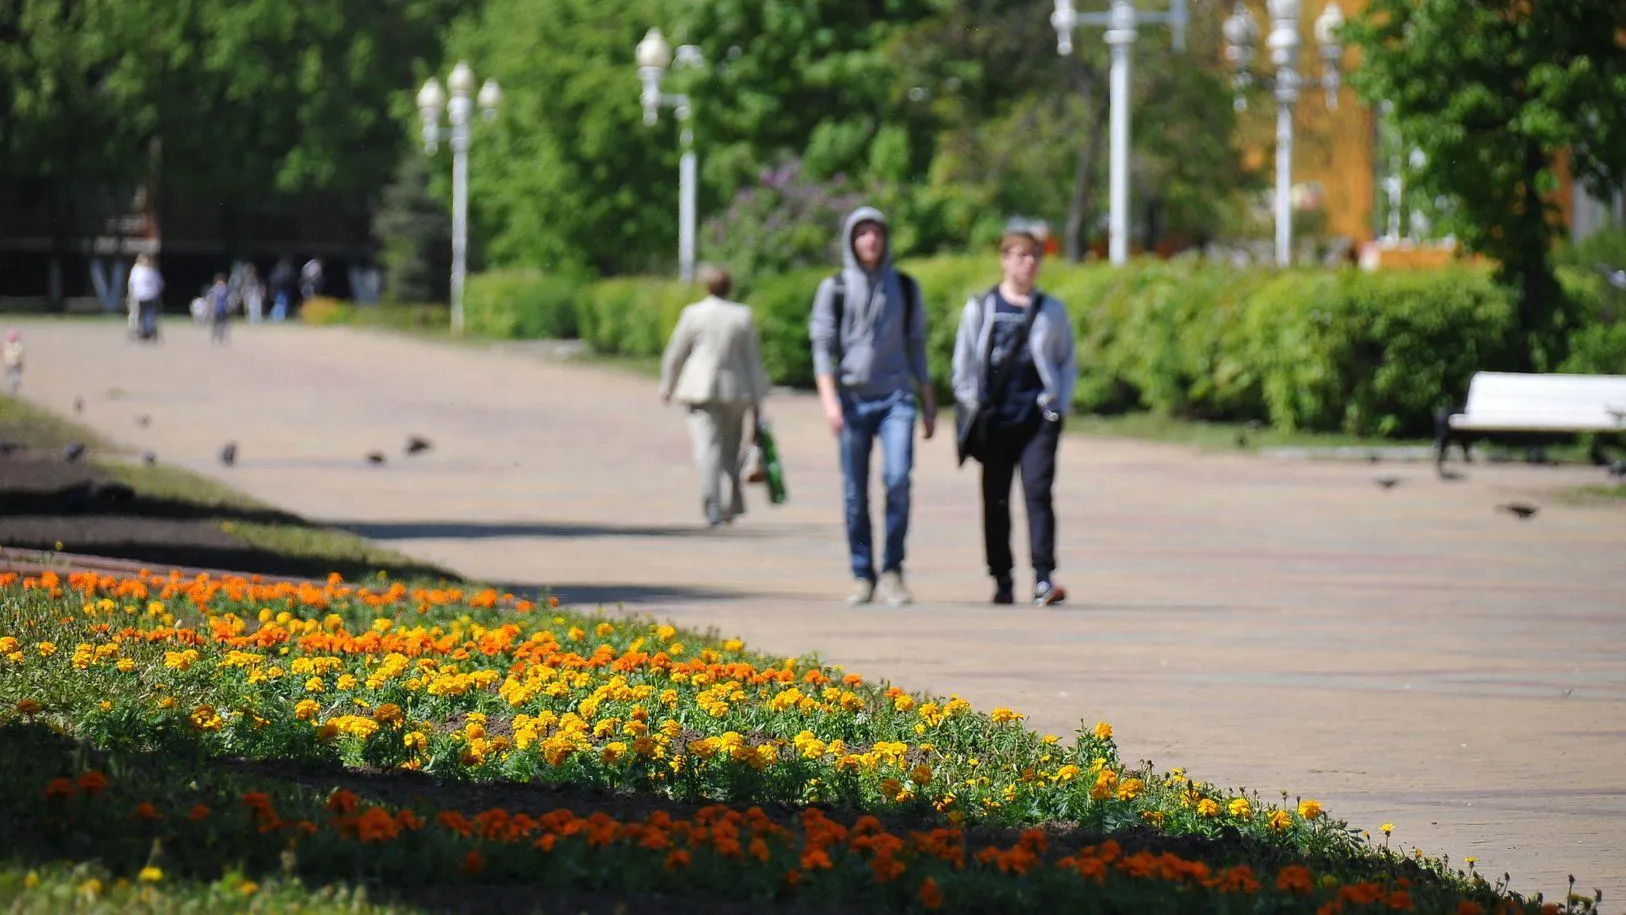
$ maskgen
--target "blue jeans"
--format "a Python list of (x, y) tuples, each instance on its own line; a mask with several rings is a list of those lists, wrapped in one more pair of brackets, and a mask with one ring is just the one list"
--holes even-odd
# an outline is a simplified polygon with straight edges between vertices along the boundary
[(271, 315), (271, 320), (278, 322), (284, 321), (287, 315), (288, 310), (289, 298), (286, 292), (278, 292), (275, 294), (274, 303)]
[(878, 399), (867, 399), (843, 392), (841, 396), (844, 424), (839, 443), (841, 464), (845, 483), (845, 519), (853, 577), (876, 580), (869, 506), (869, 475), (873, 442), (880, 438), (883, 454), (882, 474), (886, 495), (885, 523), (886, 533), (882, 572), (902, 571), (910, 508), (910, 476), (912, 468), (914, 422), (918, 411), (913, 393), (901, 391)]

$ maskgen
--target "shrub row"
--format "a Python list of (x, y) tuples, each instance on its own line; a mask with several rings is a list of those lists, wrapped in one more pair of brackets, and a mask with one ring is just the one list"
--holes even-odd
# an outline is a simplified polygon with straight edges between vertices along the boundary
[[(1068, 304), (1075, 321), (1081, 374), (1073, 406), (1083, 412), (1107, 413), (1143, 409), (1164, 415), (1210, 419), (1265, 419), (1278, 428), (1388, 435), (1429, 432), (1435, 407), (1461, 402), (1474, 371), (1512, 368), (1520, 362), (1514, 293), (1497, 285), (1486, 270), (1465, 266), (1430, 272), (1366, 273), (1354, 269), (1258, 271), (1187, 262), (1141, 261), (1121, 270), (1101, 265), (1048, 264), (1040, 286)], [(683, 305), (701, 293), (674, 281), (626, 277), (585, 284), (527, 270), (486, 274), (471, 279), (466, 307), (470, 330), (498, 337), (571, 336), (573, 331), (600, 353), (658, 356)], [(806, 321), (814, 288), (828, 270), (813, 269), (757, 279), (738, 293), (757, 310), (767, 370), (777, 384), (812, 385)], [(930, 324), (929, 351), (940, 394), (945, 393), (957, 322), (966, 297), (990, 287), (999, 276), (992, 257), (944, 257), (904, 264), (921, 283)], [(1564, 287), (1581, 319), (1564, 372), (1626, 372), (1626, 322), (1616, 321), (1595, 278), (1566, 273)]]

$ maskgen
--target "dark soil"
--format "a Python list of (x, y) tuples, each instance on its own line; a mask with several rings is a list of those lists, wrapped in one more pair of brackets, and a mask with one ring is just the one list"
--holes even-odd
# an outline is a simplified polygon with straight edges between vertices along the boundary
[(287, 512), (147, 496), (115, 481), (110, 473), (84, 457), (77, 461), (67, 460), (62, 430), (16, 416), (0, 419), (0, 546), (13, 549), (66, 552), (142, 562), (159, 571), (171, 568), (226, 570), (242, 573), (320, 579), (335, 571), (354, 582), (381, 570), (401, 580), (457, 578), (446, 570), (426, 564), (406, 562), (381, 565), (268, 550), (229, 533), (221, 525), (234, 520), (315, 530), (319, 527)]

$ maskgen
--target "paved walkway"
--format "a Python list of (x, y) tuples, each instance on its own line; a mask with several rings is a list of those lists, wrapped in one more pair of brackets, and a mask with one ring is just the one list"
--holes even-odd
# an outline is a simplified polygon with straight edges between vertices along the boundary
[[(21, 323), (30, 353), (25, 395), (64, 414), (83, 396), (85, 422), (114, 438), (308, 516), (353, 528), (398, 549), (493, 582), (553, 586), (567, 601), (615, 601), (693, 626), (713, 626), (772, 653), (813, 653), (869, 676), (1028, 712), (1033, 726), (1064, 735), (1100, 719), (1112, 722), (1126, 759), (1148, 758), (1221, 785), (1312, 796), (1362, 829), (1394, 822), (1394, 842), (1512, 876), (1515, 890), (1560, 895), (1571, 872), (1582, 888), (1602, 887), (1611, 912), (1626, 911), (1626, 507), (1567, 505), (1550, 498), (1557, 487), (1602, 479), (1597, 470), (1476, 466), (1465, 483), (1440, 483), (1425, 465), (1296, 462), (1074, 436), (1064, 443), (1059, 475), (1060, 573), (1075, 598), (1065, 608), (997, 610), (986, 605), (973, 470), (956, 471), (948, 439), (920, 447), (909, 572), (919, 603), (907, 609), (847, 608), (834, 447), (811, 397), (781, 396), (769, 408), (784, 451), (792, 501), (775, 509), (757, 497), (740, 525), (717, 533), (703, 531), (682, 415), (659, 404), (651, 380), (606, 368), (548, 359), (521, 348), (442, 345), (352, 330), (238, 326), (230, 347), (211, 348), (203, 331), (173, 321), (161, 348), (129, 345), (115, 324)], [(412, 432), (434, 438), (434, 452), (408, 461), (399, 451)], [(1526, 523), (1493, 507), (1518, 498), (1543, 507)], [(224, 440), (238, 441), (242, 459), (229, 470), (214, 459)], [(362, 461), (372, 448), (392, 455), (383, 468)], [(1384, 473), (1404, 478), (1392, 491), (1373, 484)]]

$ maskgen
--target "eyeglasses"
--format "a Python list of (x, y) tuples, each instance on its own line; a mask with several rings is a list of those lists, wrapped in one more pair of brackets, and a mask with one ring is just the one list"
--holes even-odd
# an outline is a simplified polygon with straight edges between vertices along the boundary
[(1002, 255), (1007, 256), (1015, 256), (1019, 258), (1038, 260), (1040, 256), (1039, 252), (1033, 250), (1028, 248), (1007, 248), (1002, 251)]

